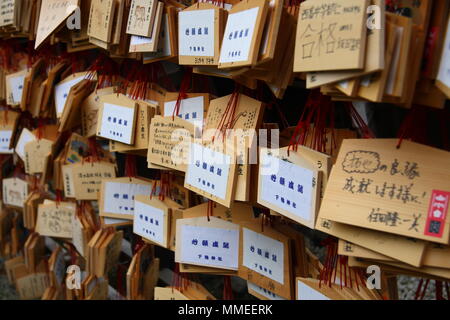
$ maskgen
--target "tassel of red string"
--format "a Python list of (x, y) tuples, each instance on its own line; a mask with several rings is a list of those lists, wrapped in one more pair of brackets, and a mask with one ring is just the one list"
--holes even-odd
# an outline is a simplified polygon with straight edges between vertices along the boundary
[(133, 178), (135, 178), (137, 175), (136, 156), (131, 154), (127, 154), (125, 159), (125, 163), (124, 174), (125, 176), (130, 178), (130, 182), (132, 177)]
[(165, 197), (171, 197), (170, 192), (170, 187), (171, 189), (170, 182), (170, 173), (168, 172), (161, 172), (160, 185), (159, 200), (164, 201)]
[(421, 279), (418, 285), (415, 295), (415, 300), (423, 300), (427, 290), (430, 280), (431, 279), (427, 279), (424, 285), (424, 281), (425, 280)]
[(331, 128), (331, 146), (336, 145), (334, 131), (334, 104), (329, 97), (321, 94), (319, 90), (313, 90), (309, 96), (297, 125), (291, 138), (288, 149), (288, 155), (291, 150), (297, 151), (299, 145), (308, 146), (308, 147), (317, 151), (325, 153), (327, 144), (327, 127)]
[(208, 222), (210, 221), (210, 217), (213, 216), (214, 209), (215, 205), (214, 201), (210, 200), (208, 200), (207, 207), (207, 218)]
[(368, 126), (355, 108), (351, 102), (347, 103), (346, 102), (346, 107), (349, 114), (349, 115), (353, 121), (361, 135), (362, 138), (367, 139), (371, 138), (375, 138), (375, 135)]
[(173, 276), (172, 281), (172, 292), (174, 288), (181, 292), (187, 288), (189, 286), (190, 282), (186, 274), (180, 272), (180, 268), (179, 263), (175, 263), (175, 267)]
[(227, 131), (234, 127), (236, 110), (239, 102), (240, 91), (240, 87), (236, 84), (234, 90), (232, 94), (225, 110), (223, 113), (218, 125), (217, 130), (215, 134), (212, 139), (214, 143), (217, 133), (220, 138), (221, 134), (224, 141), (226, 136)]
[(178, 116), (180, 111), (181, 105), (181, 101), (187, 97), (187, 91), (188, 91), (191, 84), (192, 78), (192, 68), (188, 66), (185, 70), (181, 84), (179, 92), (175, 106), (173, 111), (172, 118), (173, 119), (177, 116)]
[(95, 137), (90, 137), (88, 141), (88, 145), (90, 157), (89, 157), (91, 162), (96, 162), (100, 161), (100, 155), (99, 157), (98, 146)]
[(398, 150), (400, 148), (403, 141), (405, 140), (409, 140), (420, 143), (425, 144), (427, 143), (427, 120), (429, 113), (429, 108), (420, 106), (414, 105), (409, 111), (402, 124), (397, 135), (399, 139), (397, 146)]
[(231, 281), (231, 277), (229, 276), (224, 276), (224, 280), (223, 295), (223, 300), (234, 300), (233, 289), (232, 291)]
[(322, 243), (327, 249), (326, 258), (324, 262), (323, 268), (320, 272), (319, 279), (320, 277), (319, 286), (320, 288), (323, 281), (326, 285), (331, 286), (335, 281), (336, 273), (333, 279), (333, 273), (335, 272), (335, 268), (338, 257), (337, 250), (337, 244), (336, 240), (329, 237)]

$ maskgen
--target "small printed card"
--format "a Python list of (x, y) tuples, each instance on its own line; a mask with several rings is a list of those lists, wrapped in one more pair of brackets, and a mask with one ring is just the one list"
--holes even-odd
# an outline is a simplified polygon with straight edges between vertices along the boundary
[(127, 144), (134, 144), (135, 127), (135, 123), (137, 111), (136, 102), (133, 100), (121, 94), (112, 94), (110, 95), (101, 96), (102, 106), (98, 113), (98, 123), (97, 136), (120, 142)]
[(110, 217), (124, 219), (133, 220), (135, 213), (135, 196), (140, 195), (150, 196), (152, 185), (152, 181), (133, 178), (128, 178), (109, 179), (102, 179), (100, 202), (100, 215)]
[(185, 187), (190, 190), (200, 194), (225, 206), (230, 207), (234, 194), (234, 184), (236, 180), (236, 169), (235, 160), (232, 156), (219, 152), (196, 143), (192, 143), (190, 149), (190, 155), (185, 178)]
[(239, 226), (235, 224), (213, 217), (208, 221), (206, 217), (199, 217), (199, 218), (177, 219), (177, 243), (175, 257), (175, 261), (194, 265), (233, 270), (238, 270), (239, 240)]

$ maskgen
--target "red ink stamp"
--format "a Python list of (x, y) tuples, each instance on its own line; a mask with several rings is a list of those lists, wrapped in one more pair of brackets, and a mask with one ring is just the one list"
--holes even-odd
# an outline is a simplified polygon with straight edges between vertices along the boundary
[(440, 238), (442, 238), (448, 209), (450, 200), (450, 192), (448, 192), (437, 190), (433, 190), (431, 198), (427, 217), (427, 221), (425, 231), (425, 235)]

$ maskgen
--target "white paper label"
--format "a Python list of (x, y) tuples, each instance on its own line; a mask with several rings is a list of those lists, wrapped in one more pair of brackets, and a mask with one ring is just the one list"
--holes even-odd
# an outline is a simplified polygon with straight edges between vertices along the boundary
[(189, 165), (188, 163), (185, 181), (189, 184), (221, 199), (226, 199), (227, 183), (229, 174), (230, 174), (231, 157), (198, 144), (192, 142), (190, 150)]
[(239, 230), (235, 230), (203, 227), (188, 225), (182, 225), (181, 230), (181, 237), (180, 241), (182, 245), (181, 256), (181, 262), (191, 264), (202, 265), (220, 268), (229, 268), (237, 271), (238, 265), (239, 241)]
[(27, 129), (25, 127), (22, 131), (16, 146), (15, 150), (18, 156), (25, 162), (25, 152), (24, 148), (26, 144), (36, 139), (35, 135)]
[(278, 170), (268, 174), (260, 174), (261, 184), (261, 192), (260, 190), (261, 199), (271, 204), (276, 208), (280, 208), (308, 221), (311, 220), (312, 201), (313, 193), (313, 171), (301, 167), (268, 154), (265, 152), (261, 152), (261, 163), (260, 170), (264, 170), (266, 166), (273, 168), (278, 167)]
[(332, 300), (327, 297), (321, 293), (302, 282), (301, 281), (297, 281), (297, 300)]
[(132, 144), (133, 124), (134, 120), (135, 108), (131, 108), (112, 104), (108, 103), (104, 103), (100, 130), (99, 135), (106, 138), (128, 144)]
[(12, 130), (0, 130), (0, 153), (7, 154), (12, 154), (14, 151), (14, 149), (10, 149), (9, 147), (11, 140), (12, 134)]
[(170, 39), (169, 32), (169, 28), (168, 15), (164, 13), (162, 19), (161, 23), (161, 27), (158, 44), (158, 48), (157, 52), (144, 52), (143, 56), (143, 60), (145, 63), (145, 61), (157, 59), (162, 57), (166, 57), (171, 55)]
[(166, 246), (164, 239), (164, 228), (166, 227), (164, 224), (164, 211), (160, 209), (139, 201), (135, 201), (135, 215), (133, 225), (133, 232), (137, 234), (162, 246)]
[(63, 83), (60, 83), (55, 86), (55, 103), (57, 115), (61, 115), (63, 112), (66, 101), (71, 88), (72, 87), (80, 82), (84, 79), (84, 76), (80, 76), (82, 77), (77, 77), (67, 81)]
[(255, 7), (250, 9), (231, 14), (229, 14), (222, 44), (219, 62), (222, 63), (245, 61), (249, 59), (250, 48), (258, 15), (259, 7)]
[(247, 281), (247, 283), (248, 289), (252, 290), (257, 293), (265, 297), (270, 300), (286, 300), (286, 299), (280, 296), (279, 296), (272, 292), (253, 283)]
[[(183, 119), (187, 121), (192, 123), (198, 127), (202, 128), (203, 122), (204, 104), (203, 106), (204, 99), (203, 95), (198, 97), (189, 98), (181, 100), (180, 105), (178, 116)], [(164, 116), (172, 116), (176, 105), (176, 100), (174, 101), (164, 102)]]
[(130, 46), (137, 45), (151, 44), (153, 41), (153, 39), (149, 37), (140, 36), (134, 35), (132, 35), (130, 41)]
[(447, 86), (449, 89), (450, 87), (450, 18), (447, 26), (446, 37), (443, 49), (442, 57), (441, 58), (439, 71), (437, 79)]
[(183, 11), (179, 12), (179, 55), (188, 56), (214, 56), (214, 11), (212, 8), (207, 10)]
[(243, 227), (243, 265), (248, 268), (262, 275), (278, 282), (279, 283), (284, 284), (284, 246), (282, 242), (276, 240)]
[(25, 74), (24, 74), (14, 77), (10, 77), (9, 80), (11, 91), (12, 97), (12, 101), (10, 101), (13, 105), (17, 105), (21, 103), (22, 95), (23, 91)]
[(137, 195), (150, 195), (151, 185), (141, 184), (128, 183), (110, 182), (105, 182), (104, 192), (103, 196), (104, 206), (104, 212), (127, 215), (134, 215), (135, 208), (134, 207), (134, 197)]

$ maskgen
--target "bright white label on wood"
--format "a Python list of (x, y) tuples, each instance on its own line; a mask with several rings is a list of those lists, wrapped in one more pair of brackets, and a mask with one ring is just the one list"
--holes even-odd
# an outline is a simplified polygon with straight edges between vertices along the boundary
[(257, 293), (265, 297), (270, 300), (286, 300), (286, 299), (280, 296), (279, 296), (268, 290), (259, 286), (248, 281), (247, 280), (247, 285), (249, 290), (252, 290)]
[(8, 103), (12, 105), (17, 105), (21, 103), (22, 95), (23, 91), (25, 74), (22, 74), (15, 77), (10, 77), (9, 79), (9, 83), (11, 90), (11, 95), (8, 100)]
[(186, 56), (214, 56), (214, 12), (212, 8), (207, 10), (181, 11), (178, 16), (179, 20), (179, 55)]
[(133, 232), (145, 238), (163, 246), (167, 246), (164, 240), (164, 211), (160, 209), (139, 201), (135, 201), (135, 215), (133, 225)]
[(37, 139), (36, 138), (34, 134), (27, 129), (25, 127), (22, 131), (16, 146), (15, 150), (18, 156), (24, 161), (25, 161), (25, 145), (29, 142), (30, 142)]
[(84, 79), (84, 76), (80, 76), (82, 77), (77, 77), (67, 81), (60, 83), (55, 86), (55, 103), (57, 115), (61, 115), (63, 112), (65, 104), (71, 88), (80, 82)]
[[(203, 119), (204, 107), (203, 103), (204, 99), (203, 95), (198, 97), (189, 98), (185, 99), (182, 99), (180, 103), (180, 107), (178, 115), (181, 118), (189, 122), (190, 122), (199, 127), (202, 127), (203, 123)], [(164, 116), (172, 116), (176, 105), (176, 100), (174, 101), (164, 102)]]
[(450, 19), (449, 19), (447, 27), (447, 32), (442, 55), (441, 60), (439, 72), (437, 79), (443, 83), (443, 84), (449, 88), (450, 88)]
[(302, 282), (301, 281), (297, 281), (297, 300), (332, 300), (321, 293)]
[(238, 266), (239, 238), (239, 230), (235, 230), (216, 228), (212, 228), (188, 225), (181, 225), (181, 239), (177, 240), (177, 243), (182, 243), (181, 256), (180, 262), (197, 265), (202, 265), (220, 268), (227, 268), (237, 270)]
[[(261, 152), (261, 162), (260, 171), (261, 186), (262, 190), (260, 191), (261, 199), (273, 205), (273, 210), (280, 208), (285, 210), (307, 221), (311, 220), (313, 193), (313, 178), (314, 172), (278, 158), (265, 152)], [(274, 168), (278, 168), (278, 170), (267, 170), (267, 167)], [(264, 170), (266, 174), (261, 174)]]
[(283, 243), (259, 233), (253, 231), (243, 227), (243, 265), (248, 268), (262, 275), (278, 282), (284, 285), (284, 248)]
[(100, 130), (99, 135), (106, 138), (128, 144), (132, 144), (133, 124), (134, 120), (135, 108), (125, 107), (108, 103), (104, 103)]
[(12, 154), (14, 151), (14, 149), (10, 149), (9, 147), (11, 140), (12, 134), (12, 130), (0, 130), (0, 153), (7, 154)]
[(171, 56), (171, 47), (169, 31), (169, 19), (167, 14), (163, 14), (161, 24), (161, 29), (159, 37), (158, 46), (158, 50), (155, 52), (144, 52), (143, 57), (143, 62), (150, 60), (157, 59), (162, 57)]
[(103, 196), (104, 206), (104, 212), (117, 214), (130, 215), (134, 215), (135, 207), (134, 208), (135, 203), (134, 199), (135, 195), (150, 195), (151, 185), (141, 184), (127, 183), (109, 182), (105, 182), (104, 192)]
[(221, 199), (226, 199), (227, 185), (228, 177), (230, 173), (231, 157), (198, 144), (192, 142), (190, 150), (189, 165), (188, 163), (185, 181), (189, 184)]
[(250, 48), (253, 37), (259, 9), (259, 7), (255, 7), (250, 9), (234, 13), (229, 15), (228, 18), (222, 44), (219, 62), (222, 63), (236, 62), (247, 61), (249, 58)]

